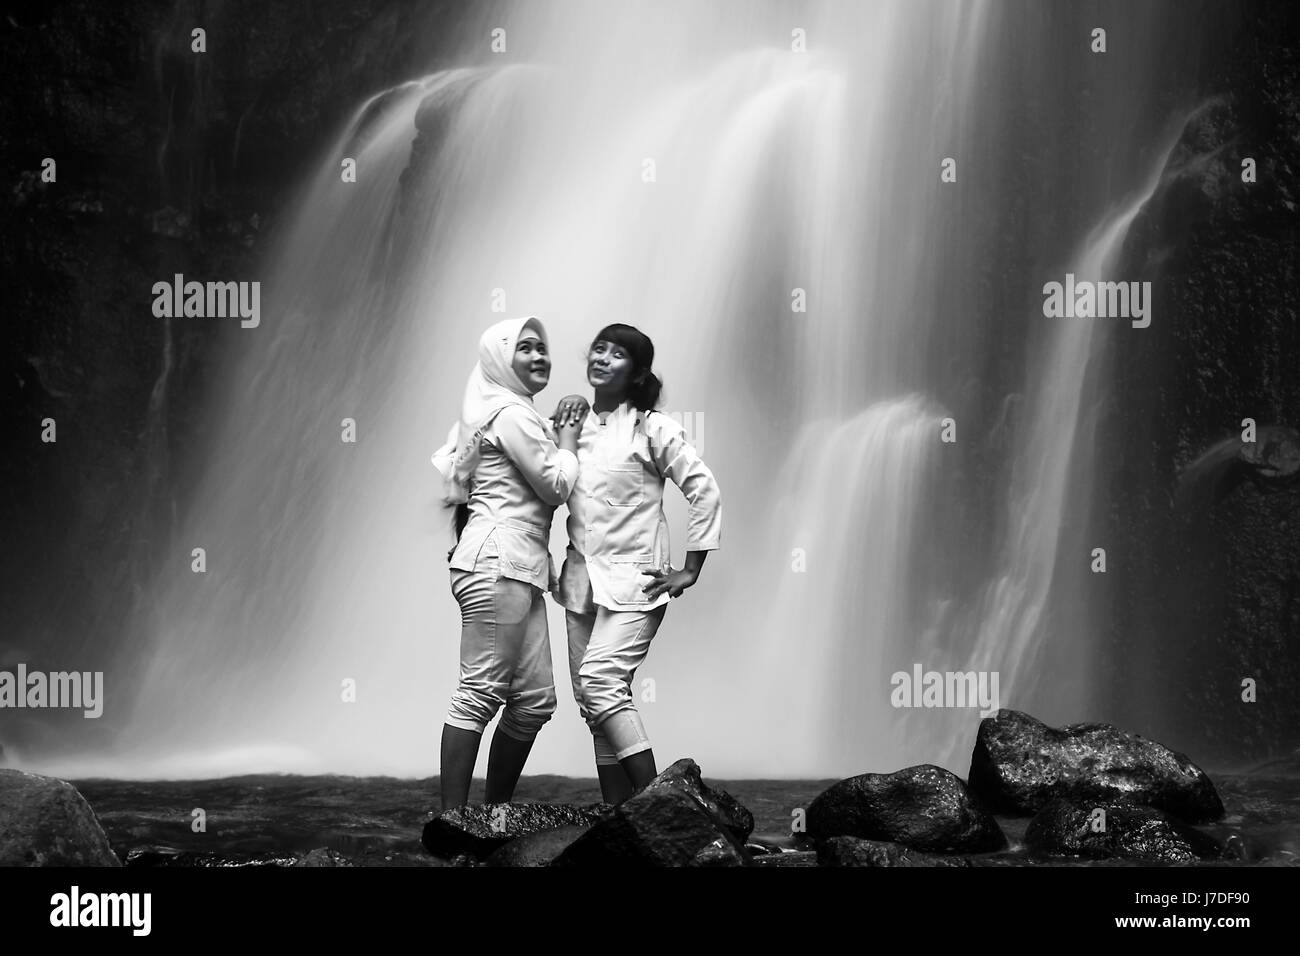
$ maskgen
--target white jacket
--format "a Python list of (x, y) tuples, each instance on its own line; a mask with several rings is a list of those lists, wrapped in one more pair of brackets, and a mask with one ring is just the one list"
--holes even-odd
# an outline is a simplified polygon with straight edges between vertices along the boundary
[(556, 579), (549, 551), (549, 535), (554, 508), (570, 496), (579, 462), (571, 452), (557, 447), (552, 437), (535, 418), (517, 407), (507, 407), (499, 412), (483, 435), (480, 458), (474, 471), (468, 504), (470, 517), (451, 557), (450, 568), (475, 571), (480, 551), (487, 540), (495, 538), (499, 555), (501, 576), (529, 583), (546, 591), (552, 590)]
[(614, 610), (648, 609), (668, 602), (667, 592), (648, 602), (642, 589), (653, 580), (642, 571), (667, 568), (671, 555), (668, 527), (662, 508), (665, 481), (671, 479), (682, 491), (689, 504), (687, 551), (715, 550), (720, 546), (721, 514), (720, 490), (714, 476), (687, 439), (682, 426), (661, 412), (644, 413), (625, 403), (612, 411), (603, 426), (594, 410), (588, 414), (578, 441), (579, 472), (568, 502), (570, 547), (557, 594), (561, 604), (571, 611), (593, 614), (595, 604)]

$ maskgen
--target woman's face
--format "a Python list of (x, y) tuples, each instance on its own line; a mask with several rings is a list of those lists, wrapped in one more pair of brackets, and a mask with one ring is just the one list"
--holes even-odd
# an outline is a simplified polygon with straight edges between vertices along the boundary
[(622, 346), (598, 338), (593, 344), (588, 356), (588, 382), (594, 388), (608, 391), (620, 395), (626, 392), (631, 382), (634, 362), (632, 358)]
[(526, 325), (518, 340), (512, 362), (513, 370), (530, 394), (535, 394), (543, 389), (548, 384), (551, 361), (545, 344), (534, 327)]

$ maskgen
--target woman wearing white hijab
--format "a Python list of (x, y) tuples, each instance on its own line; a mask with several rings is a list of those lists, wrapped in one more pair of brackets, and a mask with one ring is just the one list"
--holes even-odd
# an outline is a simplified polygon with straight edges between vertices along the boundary
[(537, 733), (556, 708), (544, 595), (557, 581), (548, 546), (553, 509), (568, 498), (578, 473), (576, 450), (581, 421), (555, 430), (533, 407), (532, 396), (547, 385), (551, 365), (544, 329), (535, 317), (499, 321), (481, 336), (478, 361), (465, 388), (460, 420), (432, 460), (445, 479), (444, 502), (469, 513), (449, 558), (452, 589), (462, 611), (460, 678), (443, 730), (441, 746), (441, 793), (443, 809), (465, 805), (484, 727), (504, 707), (491, 747), (487, 772), (486, 803), (509, 802)]

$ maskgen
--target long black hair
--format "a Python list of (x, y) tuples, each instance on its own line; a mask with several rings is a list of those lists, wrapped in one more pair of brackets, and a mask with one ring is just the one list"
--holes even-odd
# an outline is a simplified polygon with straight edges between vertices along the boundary
[(614, 322), (599, 331), (592, 343), (601, 340), (617, 345), (624, 349), (632, 359), (633, 367), (627, 393), (627, 400), (637, 409), (646, 412), (654, 410), (659, 403), (664, 382), (652, 371), (654, 347), (650, 338), (633, 326)]

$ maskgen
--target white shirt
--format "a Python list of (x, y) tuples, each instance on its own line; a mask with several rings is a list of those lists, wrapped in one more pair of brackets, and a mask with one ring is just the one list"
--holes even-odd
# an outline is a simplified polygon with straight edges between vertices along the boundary
[(555, 576), (548, 545), (554, 508), (570, 496), (579, 468), (578, 460), (570, 451), (558, 448), (548, 429), (524, 409), (511, 405), (499, 412), (483, 435), (480, 459), (474, 471), (468, 504), (470, 516), (450, 560), (450, 568), (475, 571), (482, 546), (492, 537), (496, 540), (501, 576), (524, 581), (545, 590), (553, 590)]
[(594, 604), (614, 610), (649, 609), (669, 601), (667, 592), (648, 602), (642, 589), (653, 580), (641, 571), (667, 568), (671, 554), (668, 526), (662, 507), (665, 480), (670, 478), (683, 492), (689, 507), (687, 551), (716, 550), (720, 545), (721, 513), (720, 490), (714, 476), (687, 439), (683, 427), (661, 412), (641, 412), (626, 402), (610, 413), (603, 425), (595, 410), (588, 414), (578, 440), (579, 473), (569, 500), (568, 531), (571, 545), (557, 597), (568, 610), (594, 614)]

